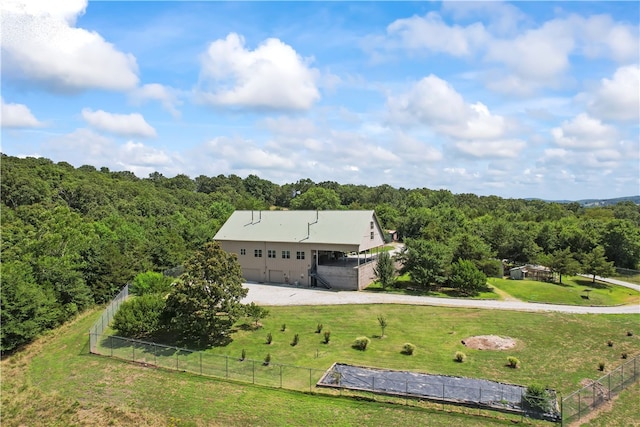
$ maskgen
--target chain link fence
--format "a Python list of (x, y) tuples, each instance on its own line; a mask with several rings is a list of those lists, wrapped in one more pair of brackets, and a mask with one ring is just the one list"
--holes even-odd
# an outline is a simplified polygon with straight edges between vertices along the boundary
[(609, 373), (574, 392), (562, 399), (561, 410), (563, 423), (570, 423), (581, 418), (602, 404), (606, 402), (639, 379), (640, 375), (637, 368), (640, 368), (640, 356), (636, 356), (623, 364)]
[[(482, 409), (524, 417), (541, 418), (566, 424), (579, 419), (639, 379), (640, 355), (633, 358), (611, 372), (561, 400), (559, 410), (555, 393), (542, 400), (519, 391), (516, 396), (511, 392), (471, 388), (458, 385), (405, 380), (399, 381), (384, 377), (371, 376), (358, 386), (343, 384), (343, 376), (328, 371), (224, 355), (220, 355), (105, 334), (104, 332), (122, 303), (128, 298), (129, 290), (127, 284), (107, 307), (89, 331), (91, 353), (134, 362), (144, 365), (248, 383), (291, 390), (358, 397), (420, 407), (431, 404), (442, 405), (442, 409), (467, 408), (477, 409), (479, 414)], [(322, 378), (328, 379), (325, 388), (317, 388)], [(469, 399), (460, 399), (460, 393), (470, 395)]]
[(105, 309), (99, 318), (90, 329), (90, 352), (99, 354), (101, 353), (97, 353), (97, 337), (102, 335), (106, 329), (123, 302), (129, 297), (129, 285), (127, 283)]

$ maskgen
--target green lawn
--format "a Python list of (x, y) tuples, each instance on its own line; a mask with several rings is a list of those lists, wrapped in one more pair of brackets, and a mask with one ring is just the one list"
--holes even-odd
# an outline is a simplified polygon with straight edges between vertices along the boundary
[[(525, 385), (535, 382), (550, 386), (565, 394), (575, 390), (583, 378), (595, 379), (603, 374), (596, 369), (600, 361), (605, 362), (608, 370), (620, 364), (620, 354), (624, 351), (632, 357), (640, 353), (639, 315), (568, 315), (556, 313), (527, 313), (489, 310), (391, 305), (359, 306), (270, 307), (270, 316), (263, 320), (263, 329), (251, 330), (239, 324), (229, 346), (207, 350), (207, 354), (228, 355), (235, 364), (243, 348), (247, 350), (247, 357), (260, 360), (269, 352), (273, 362), (325, 370), (334, 362), (483, 378)], [(99, 313), (93, 312), (50, 333), (23, 352), (2, 361), (2, 425), (265, 425), (434, 425), (496, 426), (510, 424), (509, 416), (483, 412), (483, 417), (470, 417), (463, 414), (436, 411), (431, 407), (408, 407), (364, 399), (355, 400), (324, 394), (312, 394), (210, 379), (88, 354), (87, 332)], [(516, 338), (519, 346), (509, 351), (478, 351), (465, 348), (460, 341), (466, 337), (481, 334), (494, 334)], [(352, 340), (361, 335), (372, 337), (370, 347), (364, 352), (351, 349)], [(322, 336), (314, 332), (319, 322), (332, 332), (330, 344), (321, 344)], [(402, 344), (408, 341), (418, 346), (414, 356), (400, 354)], [(521, 360), (522, 367), (515, 370), (506, 367), (506, 357), (512, 355)], [(381, 339), (377, 319), (380, 314), (386, 316), (389, 325)], [(451, 359), (457, 350), (467, 353), (466, 363), (456, 363)], [(637, 419), (639, 415), (628, 408), (634, 402), (622, 401), (622, 411)], [(294, 333), (300, 334), (300, 343), (294, 348), (290, 343)], [(273, 344), (264, 344), (267, 332), (273, 333)], [(478, 409), (448, 408), (478, 414)], [(288, 326), (285, 332), (280, 331), (283, 322)], [(609, 339), (614, 342), (613, 348), (606, 345)]]
[(381, 284), (377, 281), (373, 283), (366, 288), (366, 291), (375, 292), (385, 292), (398, 294), (422, 296), (429, 296), (447, 298), (458, 298), (481, 299), (491, 299), (496, 300), (501, 299), (500, 296), (491, 290), (481, 292), (477, 295), (471, 297), (461, 294), (455, 290), (450, 288), (441, 288), (436, 291), (427, 291), (423, 290), (412, 282), (408, 274), (404, 274), (396, 278), (395, 285), (384, 290), (382, 288)]
[[(636, 304), (640, 302), (640, 293), (631, 289), (598, 281), (594, 283), (589, 279), (579, 276), (563, 277), (563, 284), (542, 282), (530, 280), (519, 280), (488, 278), (490, 285), (498, 288), (518, 299), (525, 301), (560, 304), (594, 306), (609, 306), (627, 304)], [(588, 300), (582, 297), (588, 295)]]
[(593, 419), (584, 423), (579, 421), (575, 424), (584, 427), (607, 427), (616, 426), (635, 427), (640, 426), (640, 416), (638, 412), (638, 404), (640, 401), (640, 383), (636, 383), (620, 393), (611, 406), (608, 405)]
[(630, 283), (637, 284), (635, 285), (640, 285), (640, 274), (636, 274), (634, 275), (629, 275), (613, 276), (612, 278)]
[[(454, 412), (443, 412), (430, 408), (409, 407), (359, 399), (352, 399), (296, 392), (199, 377), (194, 375), (153, 368), (99, 356), (89, 355), (87, 331), (100, 314), (96, 311), (81, 316), (75, 321), (49, 333), (21, 352), (2, 360), (2, 426), (66, 426), (73, 425), (96, 426), (229, 426), (368, 426), (409, 425), (492, 427), (511, 425), (521, 418), (494, 413), (489, 414), (476, 409), (456, 408)], [(545, 423), (525, 420), (525, 425), (548, 425)]]

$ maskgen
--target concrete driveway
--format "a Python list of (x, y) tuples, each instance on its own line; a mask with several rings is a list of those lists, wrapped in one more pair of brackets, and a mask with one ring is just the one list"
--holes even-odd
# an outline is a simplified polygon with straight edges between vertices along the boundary
[(248, 289), (248, 294), (243, 303), (255, 302), (257, 304), (267, 306), (308, 305), (384, 304), (398, 304), (440, 306), (446, 307), (473, 308), (538, 312), (556, 312), (582, 314), (640, 314), (640, 304), (609, 307), (575, 306), (533, 303), (514, 301), (480, 300), (443, 298), (367, 292), (322, 290), (316, 288), (298, 287), (290, 285), (271, 285), (247, 283), (243, 286)]

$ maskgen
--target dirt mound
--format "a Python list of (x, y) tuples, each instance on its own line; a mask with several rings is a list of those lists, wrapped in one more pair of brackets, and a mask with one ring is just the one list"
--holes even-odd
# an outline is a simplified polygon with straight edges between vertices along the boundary
[(485, 335), (481, 336), (475, 336), (467, 338), (461, 341), (464, 346), (471, 348), (481, 350), (504, 350), (512, 348), (517, 344), (515, 339), (508, 337), (502, 337), (494, 335)]

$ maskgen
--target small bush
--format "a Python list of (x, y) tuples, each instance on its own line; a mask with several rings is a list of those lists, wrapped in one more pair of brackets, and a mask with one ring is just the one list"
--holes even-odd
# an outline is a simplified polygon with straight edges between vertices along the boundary
[(406, 343), (403, 345), (402, 352), (400, 353), (407, 355), (412, 355), (414, 352), (416, 348), (416, 346), (410, 343)]
[(270, 364), (271, 360), (271, 356), (269, 352), (265, 357), (264, 361), (264, 365), (266, 366)]
[(520, 366), (520, 360), (515, 357), (511, 356), (507, 358), (508, 366), (513, 369), (518, 368), (519, 364)]
[(319, 323), (318, 323), (316, 327), (316, 329), (315, 333), (321, 334), (319, 333), (321, 333), (323, 328), (323, 324)]
[(361, 351), (365, 351), (371, 340), (367, 337), (364, 336), (356, 338), (352, 347), (356, 349)]
[(164, 326), (162, 317), (165, 306), (165, 301), (163, 295), (156, 293), (148, 293), (139, 297), (125, 301), (114, 315), (112, 327), (121, 336), (135, 338), (141, 338), (149, 336), (161, 330)]
[(539, 410), (543, 412), (548, 412), (551, 408), (551, 397), (549, 393), (545, 387), (536, 384), (532, 384), (527, 387), (524, 398), (529, 407)]
[(282, 332), (285, 332), (286, 330), (286, 324), (282, 324), (281, 329)]
[(631, 331), (627, 331), (627, 336), (631, 337), (632, 335), (633, 337), (633, 332)]
[(599, 362), (598, 367), (599, 371), (604, 371), (605, 369), (605, 363), (603, 362)]
[(328, 344), (330, 341), (331, 331), (327, 330), (324, 333), (324, 341), (323, 339), (324, 344)]
[(272, 334), (270, 331), (267, 335), (266, 340), (266, 344), (270, 345), (271, 344), (273, 339)]
[(241, 356), (240, 360), (243, 361), (246, 359), (246, 350), (244, 349), (243, 348), (241, 352)]
[(296, 346), (299, 342), (299, 334), (295, 334), (292, 343), (291, 341), (291, 346)]
[(608, 339), (607, 344), (609, 347), (613, 347), (614, 343), (612, 340), (609, 340)]
[(628, 353), (624, 352), (621, 354), (621, 358), (623, 359), (627, 359), (628, 357)]
[(459, 351), (455, 353), (454, 360), (459, 363), (463, 363), (466, 358), (466, 355), (462, 352)]

